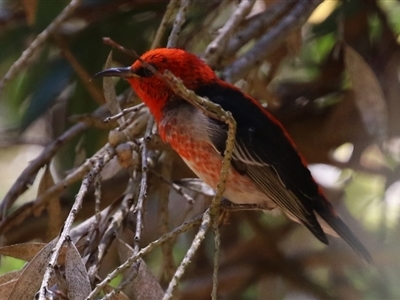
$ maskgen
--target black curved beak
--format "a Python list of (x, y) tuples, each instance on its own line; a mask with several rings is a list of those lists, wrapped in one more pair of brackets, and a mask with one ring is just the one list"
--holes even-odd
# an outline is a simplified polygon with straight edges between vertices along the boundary
[(93, 78), (104, 77), (120, 77), (124, 78), (133, 77), (137, 76), (137, 75), (133, 73), (131, 68), (130, 66), (128, 67), (112, 68), (104, 70), (95, 74), (93, 77)]

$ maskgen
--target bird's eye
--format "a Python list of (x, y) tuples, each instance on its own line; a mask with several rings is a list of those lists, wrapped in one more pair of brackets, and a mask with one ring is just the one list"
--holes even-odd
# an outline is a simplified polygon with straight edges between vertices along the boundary
[(134, 73), (140, 77), (151, 77), (155, 74), (152, 71), (147, 68), (143, 66), (141, 66), (141, 67), (134, 72)]

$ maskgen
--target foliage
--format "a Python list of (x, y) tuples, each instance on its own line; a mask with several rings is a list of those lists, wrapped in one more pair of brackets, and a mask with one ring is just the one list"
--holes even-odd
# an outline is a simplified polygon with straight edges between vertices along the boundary
[[(41, 154), (26, 166), (21, 174), (12, 174), (13, 165), (2, 171), (15, 179), (13, 186), (2, 196), (0, 226), (3, 243), (1, 254), (28, 261), (22, 270), (0, 276), (0, 293), (12, 299), (31, 298), (41, 287), (48, 287), (57, 298), (82, 299), (96, 289), (102, 294), (121, 291), (114, 299), (156, 299), (172, 297), (176, 299), (209, 299), (217, 280), (212, 278), (218, 269), (218, 299), (276, 299), (302, 296), (327, 299), (392, 299), (400, 297), (397, 279), (400, 275), (397, 234), (400, 214), (399, 184), (400, 88), (398, 73), (400, 58), (398, 38), (400, 4), (396, 1), (324, 1), (309, 0), (301, 1), (172, 1), (84, 0), (79, 1), (10, 0), (0, 2), (0, 75), (0, 146), (11, 151), (18, 145), (40, 145)], [(363, 264), (340, 239), (332, 238), (330, 247), (323, 247), (308, 231), (280, 215), (272, 216), (255, 211), (225, 212), (220, 219), (219, 263), (215, 256), (214, 235), (203, 229), (215, 225), (212, 210), (208, 210), (214, 192), (199, 181), (169, 147), (160, 141), (147, 110), (123, 81), (103, 81), (91, 77), (105, 65), (129, 65), (137, 58), (125, 49), (132, 49), (140, 54), (151, 48), (168, 44), (185, 49), (203, 57), (221, 77), (236, 84), (254, 96), (283, 123), (304, 155), (332, 203), (372, 254), (375, 267)], [(35, 198), (23, 204), (17, 202), (35, 181), (37, 187)], [(123, 117), (113, 117), (124, 108)], [(112, 48), (112, 59), (106, 60)]]

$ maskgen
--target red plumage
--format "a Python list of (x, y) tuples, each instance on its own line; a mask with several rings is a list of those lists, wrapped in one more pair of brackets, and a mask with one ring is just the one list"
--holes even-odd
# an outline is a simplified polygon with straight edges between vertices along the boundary
[[(200, 59), (194, 55), (179, 49), (166, 49), (162, 48), (149, 51), (140, 58), (162, 74), (166, 69), (181, 79), (187, 88), (219, 105), (225, 110), (231, 112), (237, 124), (232, 164), (226, 184), (224, 197), (237, 204), (256, 204), (264, 210), (281, 209), (292, 219), (304, 225), (322, 242), (328, 244), (324, 231), (339, 235), (360, 255), (368, 261), (372, 260), (367, 250), (337, 215), (308, 170), (305, 159), (300, 155), (288, 133), (278, 121), (254, 99), (236, 87), (219, 79), (213, 71)], [(207, 116), (200, 110), (175, 94), (162, 79), (152, 73), (139, 59), (131, 67), (109, 69), (95, 75), (124, 77), (149, 108), (157, 123), (161, 137), (172, 146), (193, 171), (204, 181), (215, 189), (218, 182), (227, 134), (227, 125)]]

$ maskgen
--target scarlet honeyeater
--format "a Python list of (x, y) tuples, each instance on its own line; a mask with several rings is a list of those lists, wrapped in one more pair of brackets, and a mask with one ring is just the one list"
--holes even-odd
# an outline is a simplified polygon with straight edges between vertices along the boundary
[[(273, 210), (280, 208), (292, 219), (304, 225), (323, 243), (328, 244), (328, 240), (324, 232), (340, 236), (360, 255), (368, 261), (373, 260), (366, 249), (345, 224), (336, 214), (312, 176), (303, 158), (299, 153), (289, 135), (280, 123), (254, 99), (236, 87), (219, 79), (210, 67), (196, 56), (182, 50), (160, 48), (145, 53), (140, 59), (162, 73), (167, 69), (183, 81), (186, 88), (193, 90), (196, 94), (218, 104), (226, 111), (230, 111), (237, 124), (234, 149), (231, 166), (225, 188), (224, 197), (236, 204), (256, 204), (264, 210)], [(162, 139), (170, 144), (186, 163), (202, 180), (215, 189), (218, 183), (227, 136), (227, 127), (225, 123), (207, 116), (200, 110), (174, 93), (163, 79), (156, 75), (138, 59), (132, 66), (123, 68), (113, 68), (100, 72), (95, 76), (116, 76), (125, 78), (154, 115)]]

